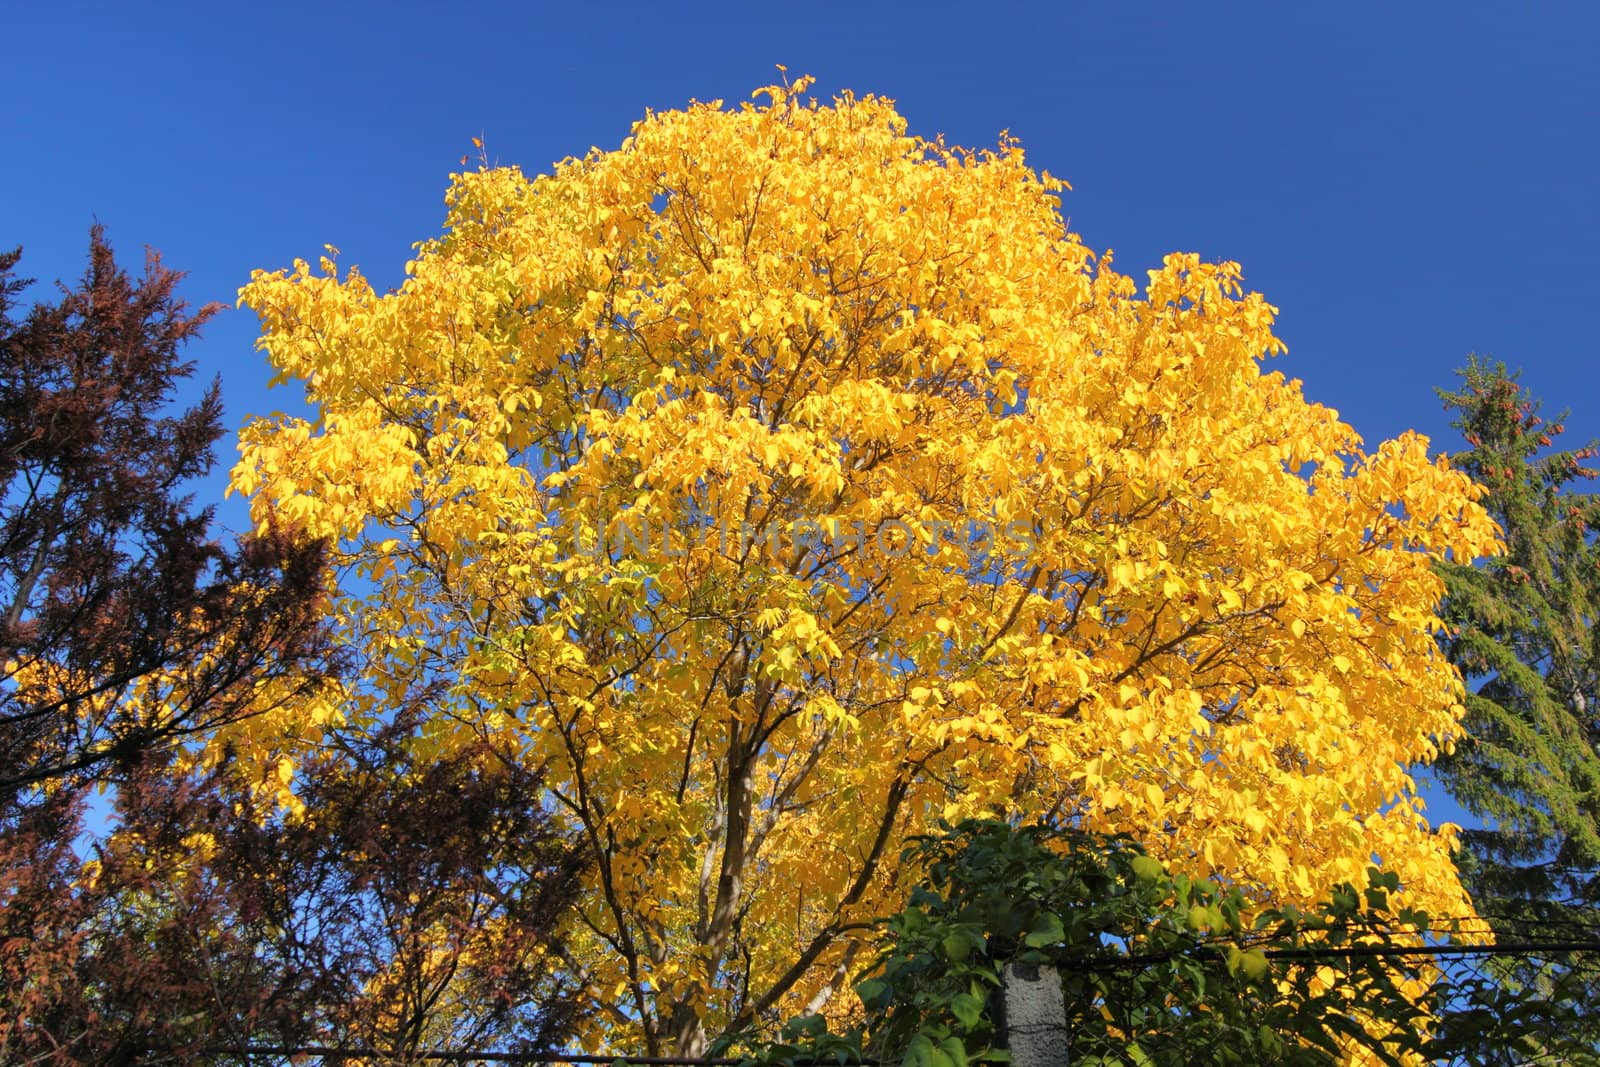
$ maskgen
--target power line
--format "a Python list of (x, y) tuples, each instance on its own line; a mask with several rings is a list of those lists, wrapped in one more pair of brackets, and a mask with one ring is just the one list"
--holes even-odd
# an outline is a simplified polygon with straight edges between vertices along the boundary
[[(1452, 944), (1408, 946), (1359, 944), (1342, 946), (1324, 945), (1258, 949), (1266, 958), (1311, 961), (1326, 959), (1426, 957), (1508, 957), (1533, 958), (1559, 953), (1600, 953), (1600, 940), (1588, 941), (1524, 941), (1477, 945)], [(1223, 952), (1211, 946), (1198, 946), (1161, 953), (1137, 954), (1113, 958), (1097, 957), (1082, 961), (1091, 969), (1141, 968), (1186, 957), (1213, 960), (1226, 959)]]
[(1329, 957), (1478, 956), (1510, 956), (1533, 957), (1556, 953), (1579, 952), (1600, 953), (1600, 940), (1543, 942), (1529, 941), (1476, 945), (1388, 946), (1383, 945), (1313, 946), (1262, 950), (1268, 958), (1293, 959), (1311, 959)]
[[(327, 1046), (281, 1046), (236, 1045), (232, 1046), (208, 1046), (199, 1051), (207, 1055), (229, 1055), (247, 1057), (282, 1057), (313, 1056), (325, 1059), (360, 1058), (382, 1061), (457, 1063), (493, 1063), (519, 1065), (575, 1064), (584, 1065), (627, 1065), (631, 1067), (734, 1067), (747, 1061), (731, 1058), (706, 1058), (620, 1055), (612, 1056), (542, 1052), (419, 1050), (400, 1052), (357, 1047)], [(856, 1067), (873, 1067), (869, 1063)]]
[[(517, 1065), (549, 1065), (566, 1064), (629, 1067), (737, 1067), (751, 1060), (725, 1057), (696, 1057), (573, 1054), (546, 1052), (419, 1050), (400, 1052), (357, 1047), (306, 1045), (302, 1046), (243, 1045), (207, 1046), (199, 1050), (204, 1055), (289, 1058), (305, 1056), (326, 1059), (367, 1059), (382, 1062), (491, 1063)], [(789, 1062), (797, 1067), (883, 1067), (880, 1061), (868, 1059), (842, 1061), (831, 1057), (823, 1061), (795, 1060)]]

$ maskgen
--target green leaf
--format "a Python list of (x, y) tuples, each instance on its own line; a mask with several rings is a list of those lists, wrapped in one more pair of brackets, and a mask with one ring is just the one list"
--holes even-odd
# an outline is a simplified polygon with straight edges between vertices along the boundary
[(868, 1010), (877, 1010), (887, 1006), (891, 990), (887, 983), (877, 979), (869, 979), (858, 984), (855, 988), (857, 995)]
[(1027, 947), (1040, 948), (1061, 943), (1065, 938), (1065, 930), (1059, 917), (1052, 912), (1040, 912), (1034, 918), (1031, 931), (1024, 940)]
[(952, 999), (950, 1007), (952, 1013), (965, 1029), (972, 1030), (977, 1026), (982, 1017), (983, 1009), (983, 1003), (976, 997), (969, 993), (959, 993)]
[(1130, 866), (1136, 876), (1143, 881), (1150, 882), (1157, 881), (1166, 873), (1160, 862), (1153, 857), (1141, 854), (1134, 857), (1131, 861)]
[(955, 1067), (967, 1067), (968, 1058), (965, 1046), (957, 1038), (951, 1037), (940, 1042), (940, 1048)]

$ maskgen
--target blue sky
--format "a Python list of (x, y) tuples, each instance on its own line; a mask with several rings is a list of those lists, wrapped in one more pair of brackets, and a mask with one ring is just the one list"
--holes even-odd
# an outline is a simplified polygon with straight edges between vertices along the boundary
[[(480, 135), (492, 159), (540, 172), (562, 156), (616, 146), (645, 108), (675, 108), (692, 98), (739, 100), (776, 78), (775, 64), (816, 76), (819, 95), (847, 88), (895, 98), (915, 132), (985, 147), (1005, 128), (1021, 137), (1033, 164), (1073, 183), (1063, 203), (1071, 228), (1137, 278), (1170, 250), (1242, 262), (1248, 283), (1278, 305), (1289, 354), (1274, 363), (1354, 424), (1371, 445), (1408, 427), (1450, 440), (1433, 391), (1475, 350), (1516, 365), (1551, 410), (1570, 405), (1573, 441), (1600, 435), (1600, 362), (1594, 336), (1600, 301), (1600, 218), (1592, 189), (1600, 164), (1600, 8), (1586, 4), (1055, 4), (744, 5), (540, 4), (150, 5), (33, 4), (7, 13), (8, 104), (0, 116), (0, 246), (25, 245), (24, 273), (47, 280), (81, 274), (90, 222), (100, 220), (126, 263), (148, 243), (189, 274), (188, 297), (230, 303), (253, 267), (278, 268), (333, 243), (381, 287), (397, 283), (412, 243), (438, 233), (447, 176)], [(232, 309), (190, 350), (203, 378), (222, 374), (230, 422), (295, 403), (288, 389), (269, 394), (251, 315)], [(236, 503), (223, 519), (244, 526)]]

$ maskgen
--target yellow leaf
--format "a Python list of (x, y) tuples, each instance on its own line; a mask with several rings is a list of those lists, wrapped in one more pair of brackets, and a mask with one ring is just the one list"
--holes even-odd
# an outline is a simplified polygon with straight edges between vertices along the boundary
[[(1356, 433), (1262, 361), (1281, 349), (1270, 302), (1241, 288), (1241, 266), (1175, 253), (1135, 280), (1066, 229), (1054, 181), (1034, 172), (1012, 139), (978, 153), (915, 137), (889, 100), (848, 94), (813, 105), (801, 78), (743, 105), (689, 104), (594, 139), (621, 145), (536, 175), (490, 165), (450, 178), (440, 236), (419, 244), (392, 291), (305, 261), (253, 274), (240, 299), (261, 321), (260, 349), (276, 375), (311, 391), (318, 421), (271, 415), (245, 427), (232, 480), (255, 524), (328, 538), (328, 624), (358, 674), (332, 693), (288, 685), (263, 693), (248, 726), (196, 739), (196, 759), (239, 766), (254, 787), (289, 786), (332, 728), (381, 730), (402, 703), (428, 692), (428, 727), (409, 753), (419, 772), (434, 760), (482, 758), (484, 747), (543, 776), (542, 806), (584, 823), (587, 870), (570, 952), (598, 1011), (575, 1045), (628, 1049), (686, 1017), (726, 1021), (774, 986), (839, 916), (894, 913), (910, 885), (881, 864), (950, 811), (1037, 820), (1071, 796), (1087, 829), (1139, 835), (1184, 874), (1215, 874), (1256, 900), (1311, 904), (1378, 855), (1399, 870), (1426, 872), (1409, 904), (1442, 915), (1467, 908), (1446, 845), (1417, 815), (1409, 771), (1456, 735), (1464, 690), (1438, 656), (1432, 559), (1491, 550), (1496, 536), (1469, 483), (1410, 435), (1367, 452)], [(810, 960), (776, 1012), (824, 994), (843, 946)], [(60, 686), (43, 665), (13, 674), (20, 698)], [(716, 963), (741, 936), (750, 951), (743, 970)], [(1382, 655), (1382, 670), (1356, 674), (1357, 649)], [(722, 884), (738, 885), (733, 908), (713, 905)]]

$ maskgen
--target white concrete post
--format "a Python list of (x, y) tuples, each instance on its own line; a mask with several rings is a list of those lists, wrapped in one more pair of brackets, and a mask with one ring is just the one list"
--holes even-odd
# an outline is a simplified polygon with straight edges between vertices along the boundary
[(1063, 993), (1059, 973), (1052, 965), (1014, 964), (1006, 965), (1003, 976), (1004, 1015), (1007, 1046), (1011, 1054), (1013, 1067), (1068, 1067), (1068, 1036)]

